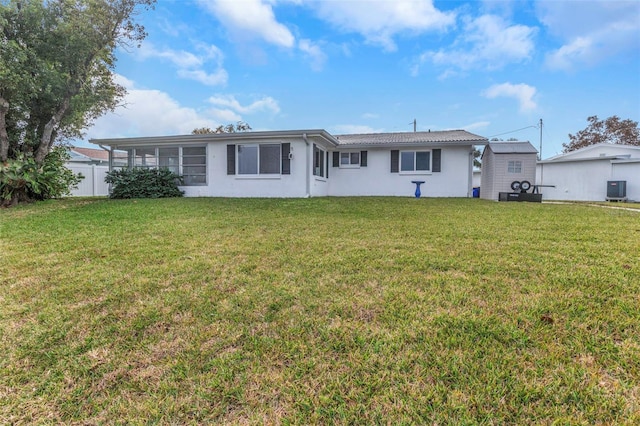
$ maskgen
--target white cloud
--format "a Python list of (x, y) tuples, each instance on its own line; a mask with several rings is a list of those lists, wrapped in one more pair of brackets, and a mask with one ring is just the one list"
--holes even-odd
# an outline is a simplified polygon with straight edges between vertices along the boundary
[(312, 70), (316, 71), (320, 71), (322, 70), (327, 59), (326, 54), (321, 50), (320, 46), (307, 39), (301, 39), (298, 44), (299, 49), (305, 54), (310, 61), (310, 65)]
[(87, 132), (88, 138), (105, 138), (130, 137), (181, 134), (188, 134), (194, 129), (200, 127), (217, 127), (213, 117), (206, 116), (192, 108), (182, 106), (167, 94), (159, 90), (143, 89), (136, 88), (134, 82), (122, 76), (117, 75), (115, 80), (126, 88), (128, 92), (124, 100), (124, 105), (119, 107), (113, 112), (100, 117)]
[(248, 105), (243, 105), (232, 95), (219, 95), (210, 97), (208, 101), (215, 106), (220, 107), (225, 107), (230, 110), (240, 114), (251, 114), (259, 112), (269, 112), (276, 114), (280, 112), (280, 110), (277, 100), (267, 96), (253, 102)]
[(471, 123), (467, 125), (462, 126), (462, 129), (464, 129), (468, 131), (487, 128), (491, 123), (488, 121), (479, 121), (481, 122), (477, 122)]
[[(138, 51), (137, 59), (160, 58), (168, 61), (178, 68), (177, 75), (182, 78), (194, 80), (206, 85), (213, 86), (225, 85), (228, 80), (228, 74), (222, 65), (224, 56), (220, 49), (213, 45), (200, 44), (196, 45), (199, 54), (196, 54), (182, 50), (178, 51), (170, 49), (159, 49), (149, 42), (145, 42)], [(211, 72), (206, 71), (211, 68)]]
[(244, 0), (240, 1), (218, 0), (199, 0), (200, 5), (211, 13), (231, 32), (234, 37), (243, 38), (260, 38), (269, 43), (286, 48), (294, 48), (295, 38), (286, 26), (278, 22), (273, 11), (272, 2), (260, 0)]
[(371, 113), (364, 113), (363, 115), (362, 113), (362, 118), (365, 119), (375, 119), (379, 118), (379, 114)]
[(362, 134), (379, 133), (384, 132), (384, 129), (376, 129), (369, 126), (363, 125), (356, 125), (346, 124), (344, 125), (339, 125), (333, 126), (334, 132), (340, 134)]
[(482, 95), (489, 99), (494, 99), (498, 97), (508, 97), (516, 99), (519, 104), (519, 108), (521, 112), (530, 112), (535, 110), (538, 107), (533, 99), (536, 93), (536, 88), (525, 84), (519, 84), (503, 83), (494, 85), (485, 90)]
[(572, 70), (582, 65), (594, 65), (614, 56), (628, 53), (634, 56), (640, 48), (640, 2), (634, 1), (593, 1), (577, 3), (573, 2), (561, 2), (539, 1), (536, 6), (539, 19), (546, 26), (548, 31), (562, 41), (563, 45), (547, 54), (546, 61), (547, 66), (554, 69)]
[[(495, 15), (483, 15), (473, 20), (466, 16), (461, 34), (452, 45), (437, 51), (428, 51), (421, 55), (411, 70), (412, 75), (416, 75), (419, 70), (419, 66), (428, 61), (432, 62), (437, 65), (465, 70), (477, 68), (492, 69), (498, 69), (512, 62), (521, 62), (529, 59), (534, 51), (534, 43), (533, 39), (537, 32), (537, 28), (523, 25), (511, 25), (502, 18)], [(440, 78), (444, 78), (456, 72), (448, 70)]]
[(319, 16), (340, 30), (346, 32), (355, 32), (360, 34), (370, 43), (380, 45), (388, 51), (397, 50), (393, 37), (401, 33), (415, 33), (419, 34), (429, 30), (443, 30), (455, 23), (455, 12), (442, 12), (436, 9), (431, 0), (389, 0), (367, 1), (325, 1), (319, 0), (306, 3), (315, 9)]

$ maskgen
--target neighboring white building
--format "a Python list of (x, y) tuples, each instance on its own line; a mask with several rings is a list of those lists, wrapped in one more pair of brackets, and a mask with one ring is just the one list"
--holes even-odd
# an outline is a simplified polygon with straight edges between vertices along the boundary
[(541, 187), (544, 199), (551, 200), (594, 201), (605, 201), (607, 197), (607, 181), (626, 181), (627, 199), (640, 201), (640, 146), (601, 143), (539, 161), (537, 165), (537, 184), (555, 185), (555, 188)]
[(492, 200), (499, 200), (499, 192), (514, 192), (511, 184), (515, 181), (519, 182), (526, 181), (533, 185), (536, 179), (536, 170), (537, 150), (528, 142), (491, 142), (485, 148), (482, 155), (482, 167), (480, 191), (480, 198)]
[(127, 151), (127, 167), (166, 167), (183, 176), (185, 196), (235, 197), (306, 197), (329, 196), (412, 196), (416, 190), (413, 181), (425, 181), (420, 190), (426, 197), (472, 197), (473, 155), (474, 146), (487, 144), (486, 138), (461, 130), (445, 131), (366, 134), (333, 136), (324, 130), (295, 130), (291, 131), (278, 131), (91, 140), (95, 144), (110, 147), (112, 152)]

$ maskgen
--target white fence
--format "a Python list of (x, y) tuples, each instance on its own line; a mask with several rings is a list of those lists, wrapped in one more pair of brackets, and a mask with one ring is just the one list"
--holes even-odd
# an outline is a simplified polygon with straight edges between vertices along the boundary
[(67, 163), (65, 166), (76, 174), (81, 173), (84, 177), (78, 185), (77, 189), (73, 189), (71, 192), (73, 196), (104, 196), (108, 195), (109, 186), (104, 180), (109, 168), (108, 166), (102, 166), (81, 164)]

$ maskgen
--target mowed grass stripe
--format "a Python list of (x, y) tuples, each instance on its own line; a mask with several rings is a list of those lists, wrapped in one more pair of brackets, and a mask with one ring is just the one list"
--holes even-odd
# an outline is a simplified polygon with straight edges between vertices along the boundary
[(0, 351), (0, 423), (89, 423), (408, 424), (636, 423), (640, 421), (640, 222), (637, 212), (596, 208), (578, 204), (559, 205), (489, 202), (471, 199), (319, 198), (315, 199), (180, 199), (119, 201), (96, 199), (53, 201), (0, 211)]

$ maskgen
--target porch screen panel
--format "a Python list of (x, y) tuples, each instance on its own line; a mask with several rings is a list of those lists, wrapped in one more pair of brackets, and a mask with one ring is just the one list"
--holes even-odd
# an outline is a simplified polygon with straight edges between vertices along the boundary
[(182, 174), (185, 186), (198, 185), (206, 185), (206, 147), (184, 147), (182, 150)]
[(179, 148), (176, 147), (172, 148), (158, 148), (159, 158), (159, 167), (168, 169), (175, 174), (179, 174)]

